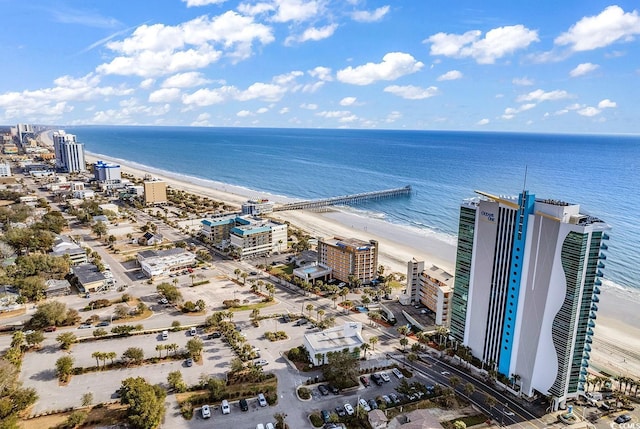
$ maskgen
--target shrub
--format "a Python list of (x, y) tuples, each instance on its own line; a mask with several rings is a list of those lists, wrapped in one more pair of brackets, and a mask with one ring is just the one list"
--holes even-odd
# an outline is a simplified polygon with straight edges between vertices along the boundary
[(311, 397), (311, 390), (305, 387), (300, 387), (298, 390), (298, 396), (302, 399), (310, 399)]
[(314, 427), (322, 427), (324, 423), (322, 418), (318, 413), (314, 413), (310, 415), (309, 418), (311, 422)]

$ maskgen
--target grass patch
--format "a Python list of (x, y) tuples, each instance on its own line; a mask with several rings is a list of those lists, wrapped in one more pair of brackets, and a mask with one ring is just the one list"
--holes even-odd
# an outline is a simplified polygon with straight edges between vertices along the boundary
[(285, 274), (292, 275), (293, 273), (294, 268), (293, 263), (292, 264), (280, 265), (273, 267), (271, 267), (270, 272), (271, 275), (278, 276), (278, 274)]
[(248, 310), (259, 309), (269, 307), (276, 304), (277, 303), (274, 299), (274, 301), (266, 302), (261, 302), (254, 304), (242, 305), (235, 307), (228, 308), (227, 310), (234, 312), (237, 311), (244, 311)]
[(454, 422), (461, 421), (465, 423), (467, 427), (478, 425), (484, 423), (488, 420), (488, 417), (482, 414), (473, 415), (457, 418), (456, 419), (441, 423), (444, 429), (454, 429)]
[[(83, 410), (89, 412), (82, 427), (91, 427), (115, 425), (126, 421), (126, 407), (117, 403), (106, 405), (97, 405)], [(20, 421), (19, 426), (20, 429), (31, 429), (54, 428), (66, 421), (72, 411), (68, 412), (53, 414)]]

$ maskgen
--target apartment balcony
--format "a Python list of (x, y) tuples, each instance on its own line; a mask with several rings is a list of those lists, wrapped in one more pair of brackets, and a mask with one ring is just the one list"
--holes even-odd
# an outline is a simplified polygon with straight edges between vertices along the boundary
[(584, 376), (588, 375), (588, 371), (585, 369), (581, 369), (580, 371), (580, 375), (583, 376)]
[(592, 303), (591, 307), (591, 311), (596, 312), (598, 311), (598, 309), (597, 305)]
[(597, 286), (601, 286), (602, 284), (601, 280), (599, 279), (595, 279), (594, 285), (595, 284)]
[(604, 233), (603, 232), (602, 239), (603, 240), (609, 240), (609, 238), (610, 238), (608, 234)]
[(597, 277), (603, 277), (604, 275), (599, 269), (596, 274)]
[(583, 358), (586, 359), (590, 359), (590, 356), (589, 352), (585, 350), (583, 353)]
[(593, 341), (591, 336), (587, 336), (585, 340), (585, 343), (590, 344), (592, 344)]
[(597, 268), (602, 269), (606, 268), (605, 267), (605, 264), (601, 262), (599, 262), (597, 266)]
[(602, 260), (606, 260), (606, 255), (602, 253), (600, 255), (599, 253), (598, 259)]
[(599, 302), (599, 297), (597, 295), (593, 295), (592, 298), (592, 302), (597, 303)]
[(591, 350), (591, 346), (589, 344), (585, 344), (584, 350), (587, 352), (590, 352)]
[(592, 329), (588, 329), (587, 331), (587, 335), (592, 336), (594, 335), (594, 331)]
[(600, 247), (601, 250), (608, 250), (608, 246), (604, 243), (602, 243)]
[(593, 328), (596, 326), (595, 321), (594, 323), (593, 319), (590, 319), (588, 323), (588, 327)]
[(589, 361), (587, 360), (583, 360), (581, 366), (584, 368), (588, 368), (589, 366)]
[(597, 318), (597, 317), (596, 313), (592, 311), (589, 316), (590, 319), (592, 320), (596, 320)]
[(579, 378), (580, 383), (583, 387), (581, 388), (584, 389), (584, 388), (583, 384), (586, 383), (586, 377), (581, 375)]

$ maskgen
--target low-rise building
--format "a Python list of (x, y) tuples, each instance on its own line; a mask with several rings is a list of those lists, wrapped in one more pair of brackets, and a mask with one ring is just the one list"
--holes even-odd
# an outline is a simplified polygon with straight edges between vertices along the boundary
[(86, 251), (69, 237), (65, 236), (57, 236), (54, 240), (51, 255), (61, 257), (67, 256), (72, 265), (77, 265), (87, 263), (88, 260)]
[(81, 264), (71, 268), (74, 275), (77, 288), (81, 293), (90, 292), (97, 292), (107, 290), (113, 286), (113, 279), (105, 276), (103, 272), (99, 271), (96, 265), (88, 263), (86, 264)]
[(10, 164), (5, 162), (6, 163), (0, 163), (0, 177), (11, 177), (12, 173)]
[(45, 282), (46, 287), (45, 292), (46, 299), (47, 298), (55, 297), (59, 296), (63, 296), (71, 294), (71, 285), (69, 281), (65, 279), (58, 280), (54, 279), (50, 279)]
[(245, 215), (259, 216), (264, 214), (273, 213), (274, 203), (266, 199), (256, 199), (254, 200), (249, 200), (245, 203), (242, 204), (242, 214)]
[(304, 265), (300, 267), (293, 270), (293, 275), (298, 278), (302, 280), (307, 282), (312, 283), (316, 280), (326, 281), (331, 278), (332, 270), (331, 268), (321, 263), (313, 262), (312, 263)]
[(163, 250), (145, 250), (137, 254), (137, 260), (144, 275), (150, 278), (158, 276), (167, 275), (172, 271), (192, 267), (196, 261), (196, 255), (193, 253), (181, 248), (174, 248)]
[(201, 222), (200, 234), (211, 242), (214, 246), (222, 249), (227, 247), (229, 242), (231, 229), (235, 227), (237, 222), (241, 222), (242, 218), (234, 214), (232, 215), (226, 215), (209, 219), (203, 219)]
[(335, 327), (318, 332), (309, 333), (304, 335), (303, 343), (308, 352), (313, 365), (323, 365), (327, 360), (327, 354), (331, 352), (340, 352), (346, 349), (355, 354), (359, 357), (360, 352), (360, 348), (365, 342), (362, 336), (362, 324), (358, 322), (350, 322), (340, 326)]

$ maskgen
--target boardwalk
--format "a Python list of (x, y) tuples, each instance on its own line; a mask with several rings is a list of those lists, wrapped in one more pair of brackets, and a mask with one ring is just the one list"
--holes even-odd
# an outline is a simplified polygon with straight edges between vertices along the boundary
[(411, 195), (412, 190), (410, 185), (399, 188), (348, 195), (324, 199), (297, 202), (285, 204), (274, 208), (274, 211), (301, 210), (302, 209), (318, 209), (330, 206), (339, 205), (353, 205), (369, 201), (392, 198), (407, 196)]

